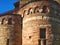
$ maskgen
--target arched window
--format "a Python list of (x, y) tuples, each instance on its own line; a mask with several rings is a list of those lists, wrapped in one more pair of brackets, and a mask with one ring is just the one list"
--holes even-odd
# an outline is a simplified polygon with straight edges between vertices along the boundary
[(29, 14), (30, 14), (34, 13), (34, 9), (30, 8), (29, 10)]
[(24, 10), (24, 14), (22, 15), (28, 15), (30, 13), (26, 10)]
[(8, 24), (12, 24), (12, 18), (9, 18), (8, 20)]
[(43, 6), (42, 8), (42, 12), (40, 13), (48, 13), (49, 11), (48, 7), (47, 6)]
[(41, 9), (41, 8), (37, 6), (35, 9), (35, 13), (38, 12), (36, 13), (41, 13), (43, 9)]
[(38, 12), (39, 12), (40, 8), (38, 7), (35, 8), (35, 13)]

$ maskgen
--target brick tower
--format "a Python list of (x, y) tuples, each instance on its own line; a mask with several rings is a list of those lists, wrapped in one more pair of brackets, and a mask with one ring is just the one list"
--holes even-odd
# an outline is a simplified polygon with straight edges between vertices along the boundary
[[(59, 11), (57, 5), (54, 1), (50, 2), (52, 1), (43, 0), (39, 1), (38, 0), (36, 1), (32, 1), (27, 3), (21, 7), (21, 8), (17, 13), (17, 14), (21, 14), (23, 18), (23, 22), (22, 33), (22, 45), (59, 45), (60, 43), (60, 35), (59, 37), (60, 31), (59, 33), (60, 27), (59, 29), (60, 25), (60, 16)], [(55, 6), (55, 4), (56, 4), (56, 5)]]
[[(14, 14), (10, 14), (12, 15), (0, 15), (0, 45), (21, 45), (21, 23), (22, 19), (21, 21), (21, 16)], [(18, 22), (17, 23), (17, 21), (18, 21)]]
[(48, 0), (27, 0), (29, 1), (24, 0), (26, 1), (20, 0), (22, 2), (19, 2), (15, 3), (15, 5), (16, 9), (7, 13), (6, 13), (2, 15), (0, 15), (0, 45), (60, 45), (60, 4), (54, 1)]

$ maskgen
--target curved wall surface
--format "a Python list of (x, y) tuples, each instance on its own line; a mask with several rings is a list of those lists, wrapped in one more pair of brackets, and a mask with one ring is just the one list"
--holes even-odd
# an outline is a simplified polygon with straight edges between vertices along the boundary
[(59, 45), (60, 43), (59, 44), (60, 40), (60, 37), (58, 37), (60, 33), (59, 31), (60, 27), (59, 29), (60, 25), (60, 21), (59, 16), (56, 15), (53, 11), (53, 10), (50, 5), (47, 1), (39, 1), (35, 2), (32, 2), (27, 4), (18, 11), (18, 14), (21, 14), (23, 18), (23, 25), (22, 29), (23, 27), (22, 34), (22, 45)]

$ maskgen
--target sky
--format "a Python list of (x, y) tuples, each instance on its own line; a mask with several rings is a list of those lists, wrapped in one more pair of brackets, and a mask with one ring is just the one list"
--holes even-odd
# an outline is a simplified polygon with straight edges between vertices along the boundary
[(0, 14), (1, 14), (10, 10), (13, 10), (15, 8), (13, 4), (19, 0), (0, 0)]

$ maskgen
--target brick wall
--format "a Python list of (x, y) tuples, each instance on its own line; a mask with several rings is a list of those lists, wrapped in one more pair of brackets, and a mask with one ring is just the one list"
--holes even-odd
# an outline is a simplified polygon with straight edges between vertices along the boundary
[[(58, 32), (56, 30), (58, 29), (58, 31), (59, 31), (59, 28), (58, 28), (59, 26), (58, 25), (59, 25), (60, 22), (60, 20), (59, 20), (59, 15), (58, 16), (55, 14), (55, 11), (58, 12), (55, 10), (55, 11), (53, 11), (51, 10), (52, 8), (51, 7), (50, 4), (47, 1), (37, 1), (37, 2), (31, 2), (26, 4), (25, 6), (23, 6), (23, 8), (20, 9), (20, 10), (16, 13), (21, 14), (23, 18), (23, 29), (22, 29), (22, 45), (40, 45), (41, 44), (41, 45), (44, 45), (44, 41), (46, 41), (46, 45), (57, 45), (57, 42), (58, 42), (58, 45), (59, 45), (59, 43), (60, 41), (57, 41), (56, 40), (54, 41), (54, 36), (56, 36), (56, 34), (58, 34)], [(45, 38), (40, 38), (41, 33), (40, 33), (41, 30), (40, 30), (41, 28), (45, 28), (47, 30), (45, 32), (46, 37)], [(58, 40), (60, 40), (60, 39), (57, 38)], [(54, 29), (56, 32), (54, 32)], [(58, 23), (56, 24), (56, 23)], [(55, 33), (57, 33), (55, 34)], [(51, 13), (52, 12), (52, 13)], [(57, 24), (58, 24), (58, 25)], [(58, 27), (57, 26), (58, 26)], [(59, 32), (60, 33), (60, 32)], [(56, 42), (55, 41), (56, 41)], [(56, 44), (55, 44), (56, 43)]]

